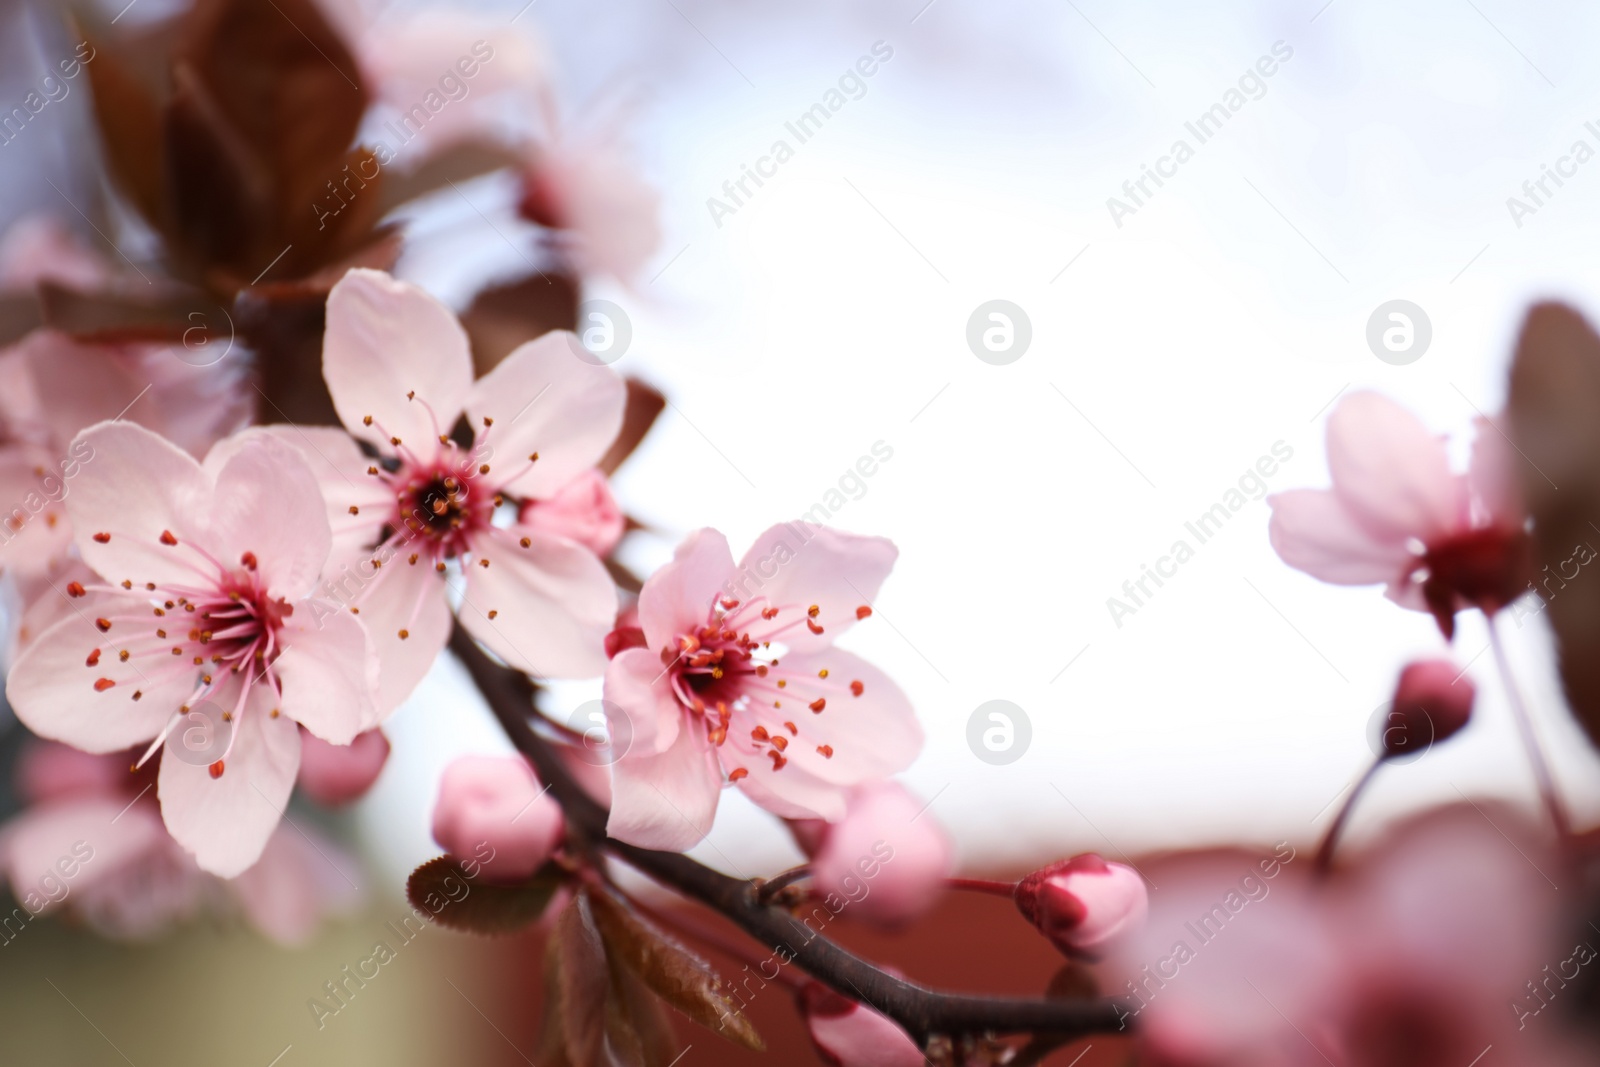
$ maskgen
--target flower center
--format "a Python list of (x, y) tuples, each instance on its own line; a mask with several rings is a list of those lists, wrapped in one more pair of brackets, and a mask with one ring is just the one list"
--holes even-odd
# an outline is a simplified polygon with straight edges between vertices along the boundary
[(387, 478), (395, 492), (396, 506), (388, 525), (391, 534), (398, 534), (403, 541), (421, 540), (425, 554), (437, 563), (467, 554), (473, 537), (490, 527), (496, 506), (503, 501), (499, 494), (488, 492), (469, 456), (452, 444), (442, 450), (436, 460), (425, 464), (402, 462), (400, 468)]

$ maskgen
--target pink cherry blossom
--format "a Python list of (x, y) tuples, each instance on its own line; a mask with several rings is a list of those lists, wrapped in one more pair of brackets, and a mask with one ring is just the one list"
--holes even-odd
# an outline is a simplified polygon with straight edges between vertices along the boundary
[(952, 870), (953, 859), (950, 841), (921, 801), (896, 782), (877, 782), (857, 787), (847, 795), (845, 818), (834, 824), (817, 821), (791, 825), (809, 857), (813, 890), (849, 901), (841, 916), (894, 930), (922, 917), (937, 901)]
[(308, 797), (319, 804), (337, 806), (350, 803), (366, 794), (382, 772), (390, 753), (390, 742), (380, 729), (372, 729), (361, 732), (347, 745), (333, 745), (302, 729), (301, 737), (301, 761), (298, 773), (298, 785)]
[(599, 469), (591, 469), (578, 475), (546, 500), (530, 500), (524, 504), (519, 518), (524, 526), (583, 545), (598, 557), (604, 558), (616, 547), (625, 530), (625, 517), (610, 491), (608, 480)]
[(1065, 954), (1091, 960), (1098, 958), (1138, 930), (1144, 921), (1148, 907), (1148, 895), (1142, 875), (1127, 865), (1110, 862), (1090, 852), (1036, 871), (1018, 883), (1014, 898), (1021, 912)]
[(906, 696), (883, 672), (853, 654), (834, 648), (834, 641), (872, 610), (870, 604), (898, 554), (891, 542), (797, 522), (773, 527), (760, 536), (737, 566), (723, 535), (707, 528), (692, 534), (642, 588), (638, 606), (644, 646), (620, 650), (605, 674), (610, 735), (631, 737), (628, 753), (613, 764), (613, 800), (607, 832), (619, 839), (647, 847), (682, 850), (708, 833), (725, 778), (761, 806), (783, 818), (839, 820), (846, 815), (846, 797), (853, 786), (888, 777), (906, 768), (921, 748), (922, 733)]
[(572, 139), (555, 132), (549, 140), (539, 145), (525, 174), (521, 214), (540, 225), (572, 235), (572, 253), (581, 272), (605, 273), (627, 282), (636, 276), (660, 244), (659, 194), (639, 176), (637, 168), (611, 140), (598, 135)]
[(224, 440), (200, 463), (152, 432), (127, 423), (101, 423), (78, 436), (96, 455), (65, 500), (77, 550), (102, 581), (68, 584), (59, 594), (72, 601), (71, 611), (23, 650), (7, 681), (7, 694), (19, 718), (37, 734), (92, 752), (110, 752), (149, 742), (142, 761), (164, 745), (159, 782), (162, 816), (169, 831), (207, 870), (226, 877), (241, 873), (258, 859), (290, 795), (301, 754), (296, 722), (326, 740), (346, 744), (376, 716), (377, 662), (358, 617), (313, 595), (332, 544), (324, 504), (312, 473), (294, 450), (262, 436)]
[(927, 1061), (908, 1033), (891, 1020), (862, 1004), (842, 997), (816, 982), (808, 982), (799, 995), (802, 1013), (811, 1037), (824, 1061), (837, 1067), (924, 1067)]
[[(603, 642), (618, 609), (615, 585), (598, 556), (570, 534), (592, 537), (603, 525), (563, 496), (572, 483), (585, 481), (620, 430), (626, 388), (617, 374), (576, 357), (571, 334), (553, 333), (521, 346), (475, 384), (465, 332), (447, 308), (416, 287), (364, 268), (347, 273), (328, 297), (323, 371), (337, 411), (348, 432), (377, 451), (379, 459), (368, 459), (350, 437), (336, 430), (278, 427), (258, 432), (296, 444), (316, 472), (328, 502), (337, 550), (353, 562), (324, 584), (325, 593), (362, 611), (384, 664), (382, 705), (393, 706), (413, 689), (449, 636), (451, 613), (447, 575), (459, 564), (459, 620), (471, 634), (508, 663), (534, 674), (562, 677), (590, 677), (604, 670)], [(466, 448), (447, 436), (464, 415), (477, 435)], [(550, 500), (558, 514), (547, 527), (534, 516)]]
[(548, 61), (540, 38), (530, 29), (531, 18), (512, 26), (507, 19), (482, 16), (446, 3), (399, 10), (378, 0), (323, 0), (322, 9), (350, 47), (374, 102), (363, 143), (388, 145), (396, 154), (386, 157), (378, 151), (381, 164), (413, 168), (466, 140), (516, 141), (527, 135), (527, 115), (546, 86)]
[(444, 772), (433, 818), (433, 837), (447, 852), (461, 857), (474, 856), (485, 842), (493, 850), (494, 860), (484, 863), (483, 874), (487, 881), (517, 882), (529, 877), (549, 860), (564, 835), (564, 816), (561, 808), (540, 785), (531, 767), (523, 757), (491, 757), (469, 756), (456, 759)]
[(327, 915), (348, 911), (361, 897), (345, 872), (354, 869), (353, 861), (313, 829), (276, 829), (259, 861), (231, 882), (203, 872), (165, 830), (145, 774), (128, 774), (129, 753), (92, 755), (49, 742), (29, 746), (18, 763), (19, 792), (30, 806), (0, 829), (0, 864), (18, 901), (33, 915), (62, 908), (100, 934), (125, 941), (152, 938), (208, 909), (224, 913), (238, 909), (257, 930), (276, 941), (289, 944), (304, 942)]
[(1515, 813), (1482, 804), (1463, 804), (1408, 820), (1328, 881), (1313, 881), (1288, 851), (1266, 860), (1233, 850), (1182, 856), (1151, 873), (1160, 881), (1145, 928), (1119, 946), (1108, 968), (1107, 994), (1122, 996), (1156, 1062), (1164, 1067), (1273, 1067), (1335, 1063), (1399, 1067), (1440, 1067), (1471, 1062), (1491, 1046), (1507, 1062), (1555, 1067), (1576, 1063), (1562, 1019), (1542, 1006), (1527, 984), (1573, 952), (1556, 907), (1545, 906), (1558, 892), (1545, 877), (1564, 869), (1547, 836), (1527, 827)]
[(1454, 633), (1454, 613), (1468, 606), (1493, 614), (1520, 595), (1527, 584), (1528, 548), (1524, 514), (1506, 471), (1507, 458), (1497, 429), (1481, 421), (1469, 471), (1464, 475), (1451, 472), (1445, 444), (1402, 407), (1375, 393), (1359, 392), (1342, 399), (1327, 422), (1327, 453), (1333, 484), (1328, 490), (1294, 490), (1272, 495), (1271, 543), (1286, 563), (1321, 580), (1340, 585), (1387, 584), (1386, 594), (1404, 607), (1432, 612), (1447, 638)]

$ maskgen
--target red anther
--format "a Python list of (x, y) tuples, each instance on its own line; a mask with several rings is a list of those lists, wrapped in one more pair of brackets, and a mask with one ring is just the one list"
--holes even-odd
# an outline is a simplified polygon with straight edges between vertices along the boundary
[(76, 581), (68, 582), (66, 589), (70, 597), (79, 598), (86, 595), (86, 591), (82, 584)]
[(770, 742), (773, 748), (780, 752), (786, 750), (789, 739), (780, 734), (772, 737)]
[(859, 621), (872, 615), (873, 609), (869, 606), (863, 605), (856, 608), (856, 617)]
[(833, 747), (825, 744), (817, 746), (817, 752), (825, 758), (831, 759), (833, 755)]
[(751, 734), (752, 739), (757, 742), (767, 742), (769, 739), (769, 734), (765, 727), (757, 726), (752, 729)]
[(719, 602), (724, 610), (731, 610), (739, 606), (740, 602), (737, 598), (722, 598)]
[(827, 704), (825, 698), (818, 698), (807, 706), (815, 713), (821, 713)]
[(99, 532), (94, 534), (93, 535), (93, 540), (101, 544), (107, 544), (111, 538), (110, 532)]
[(779, 610), (777, 607), (771, 607), (762, 610), (761, 614), (763, 619), (768, 620), (772, 619), (778, 614)]
[(112, 624), (108, 619), (102, 618), (96, 618), (96, 627), (102, 632), (108, 632)]
[(811, 618), (806, 619), (808, 629), (815, 635), (819, 635), (824, 632), (824, 628), (816, 623)]
[(728, 776), (729, 782), (736, 782), (748, 776), (749, 772), (746, 768), (741, 767), (733, 769)]
[(163, 530), (159, 540), (163, 545), (172, 546), (176, 546), (178, 542), (177, 538), (168, 530)]
[(208, 766), (208, 771), (212, 779), (219, 779), (224, 772), (224, 761), (219, 760)]
[(97, 665), (100, 659), (101, 651), (99, 648), (94, 648), (86, 659), (86, 667), (93, 667)]
[(861, 696), (864, 690), (864, 686), (862, 682), (857, 679), (851, 682), (849, 687), (852, 695), (857, 697)]
[(258, 559), (252, 551), (246, 551), (241, 555), (240, 562), (242, 566), (251, 571), (257, 570), (258, 566)]
[(103, 692), (113, 687), (115, 683), (112, 679), (106, 678), (100, 678), (94, 684), (94, 688), (96, 692)]
[(809, 606), (807, 613), (808, 617), (815, 618), (819, 615), (820, 609), (819, 605), (814, 604)]

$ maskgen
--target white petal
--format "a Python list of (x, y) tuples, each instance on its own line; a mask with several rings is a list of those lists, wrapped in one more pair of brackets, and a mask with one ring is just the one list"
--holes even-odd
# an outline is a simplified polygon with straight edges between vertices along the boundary
[(438, 449), (438, 435), (450, 433), (472, 385), (472, 367), (466, 334), (450, 310), (421, 289), (376, 270), (354, 269), (332, 288), (328, 299), (323, 352), (323, 374), (341, 421), (352, 433), (391, 451), (390, 436), (397, 436), (417, 455), (430, 458)]
[[(583, 546), (532, 531), (495, 529), (472, 546), (476, 558), (465, 565), (466, 592), (459, 616), (470, 633), (509, 664), (539, 676), (567, 678), (595, 677), (605, 671), (604, 639), (615, 623), (617, 600), (616, 587), (602, 563)], [(518, 535), (530, 541), (527, 548), (521, 547)], [(480, 559), (488, 559), (489, 567), (479, 566)]]
[[(514, 495), (538, 498), (552, 496), (600, 460), (619, 432), (626, 402), (626, 384), (610, 368), (583, 361), (574, 351), (583, 351), (573, 335), (557, 330), (518, 347), (474, 386), (466, 404), (471, 426), (480, 439), (474, 456), (492, 465), (491, 481)], [(486, 415), (494, 420), (486, 433), (482, 420)], [(529, 457), (536, 452), (540, 459), (530, 464)]]
[(1351, 516), (1337, 494), (1330, 491), (1299, 489), (1275, 494), (1267, 499), (1273, 513), (1268, 527), (1271, 544), (1285, 563), (1320, 580), (1338, 585), (1364, 585), (1394, 580), (1405, 570), (1411, 554), (1402, 542), (1378, 540)]
[[(770, 622), (743, 624), (757, 640), (780, 640), (791, 649), (803, 652), (827, 647), (858, 621), (857, 609), (870, 606), (899, 554), (893, 543), (885, 538), (857, 535), (799, 521), (776, 525), (761, 535), (742, 559), (729, 583), (728, 595), (749, 602), (757, 600), (780, 610)], [(807, 614), (813, 605), (819, 610), (810, 620), (820, 632), (813, 632)]]
[[(173, 670), (162, 658), (119, 660), (116, 623), (111, 633), (102, 633), (94, 623), (99, 614), (128, 604), (117, 597), (75, 599), (68, 615), (41, 634), (20, 654), (7, 679), (6, 695), (18, 718), (38, 735), (96, 754), (118, 751), (153, 739), (195, 688), (193, 672)], [(102, 679), (115, 683), (99, 691), (94, 686)], [(96, 648), (101, 651), (94, 666), (87, 665)]]
[(705, 626), (709, 622), (716, 597), (734, 595), (727, 590), (734, 571), (731, 553), (726, 538), (715, 529), (705, 528), (692, 533), (678, 547), (672, 560), (660, 568), (645, 582), (638, 601), (640, 621), (650, 648), (656, 652), (674, 643), (677, 637)]
[(1327, 452), (1334, 488), (1355, 519), (1379, 539), (1396, 540), (1415, 537), (1428, 541), (1458, 524), (1465, 510), (1461, 480), (1451, 473), (1444, 442), (1404, 408), (1377, 393), (1359, 392), (1344, 398), (1335, 409), (1327, 424)]
[(170, 834), (193, 855), (200, 868), (229, 879), (257, 862), (289, 799), (298, 769), (300, 744), (298, 728), (286, 714), (271, 718), (272, 698), (263, 687), (253, 691), (221, 775), (213, 779), (207, 765), (184, 763), (173, 744), (164, 748), (158, 783), (163, 819)]
[(645, 753), (657, 753), (671, 746), (677, 737), (686, 710), (671, 690), (669, 673), (656, 653), (644, 648), (632, 648), (620, 652), (611, 662), (606, 671), (604, 690), (608, 734), (615, 749)]
[(377, 656), (370, 643), (365, 625), (347, 609), (320, 600), (300, 602), (280, 635), (284, 651), (271, 666), (282, 687), (281, 712), (331, 744), (346, 744), (378, 718), (375, 701), (379, 683)]
[(215, 478), (215, 490), (207, 517), (210, 532), (205, 546), (222, 565), (236, 568), (247, 553), (254, 555), (257, 569), (271, 595), (292, 601), (308, 595), (317, 585), (331, 548), (331, 532), (321, 489), (300, 451), (267, 434), (252, 434), (241, 444), (223, 443), (206, 459), (205, 468)]
[[(199, 574), (215, 577), (215, 570), (190, 548), (181, 547), (186, 539), (206, 540), (206, 517), (212, 494), (211, 482), (194, 459), (157, 435), (131, 423), (106, 422), (82, 432), (68, 449), (77, 466), (64, 502), (73, 527), (75, 541), (86, 562), (109, 581), (132, 580), (137, 583), (192, 584)], [(160, 543), (163, 532), (170, 532), (180, 543), (177, 547)], [(95, 534), (110, 535), (104, 544), (95, 539)]]
[(642, 847), (673, 851), (687, 850), (706, 836), (712, 826), (722, 783), (714, 749), (701, 728), (681, 729), (673, 746), (658, 754), (630, 754), (612, 765), (612, 802), (607, 827), (608, 836)]

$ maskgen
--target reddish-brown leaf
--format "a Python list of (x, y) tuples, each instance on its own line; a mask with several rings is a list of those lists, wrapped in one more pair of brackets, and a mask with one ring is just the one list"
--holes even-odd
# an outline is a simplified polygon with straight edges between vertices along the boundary
[(594, 893), (589, 896), (594, 921), (612, 957), (627, 966), (653, 992), (691, 1020), (729, 1040), (759, 1052), (765, 1049), (760, 1037), (730, 997), (727, 985), (708, 963), (604, 893)]
[(1512, 458), (1532, 519), (1537, 566), (1557, 578), (1540, 589), (1547, 600), (1547, 614), (1557, 639), (1560, 673), (1568, 701), (1593, 743), (1600, 743), (1600, 567), (1582, 566), (1600, 550), (1600, 338), (1578, 312), (1558, 304), (1541, 304), (1531, 309), (1521, 332), (1511, 373), (1506, 430), (1520, 455)]
[(470, 877), (454, 857), (442, 856), (417, 868), (407, 880), (407, 897), (413, 906), (428, 913), (434, 922), (449, 928), (478, 934), (495, 935), (515, 932), (538, 919), (564, 881), (564, 874), (557, 868), (547, 866), (526, 882), (518, 885), (495, 885)]
[(590, 908), (588, 890), (582, 890), (558, 917), (552, 937), (560, 972), (560, 1015), (567, 1057), (575, 1067), (594, 1067), (600, 1063), (604, 1047), (606, 1004), (610, 996), (611, 984), (606, 948), (596, 927)]

